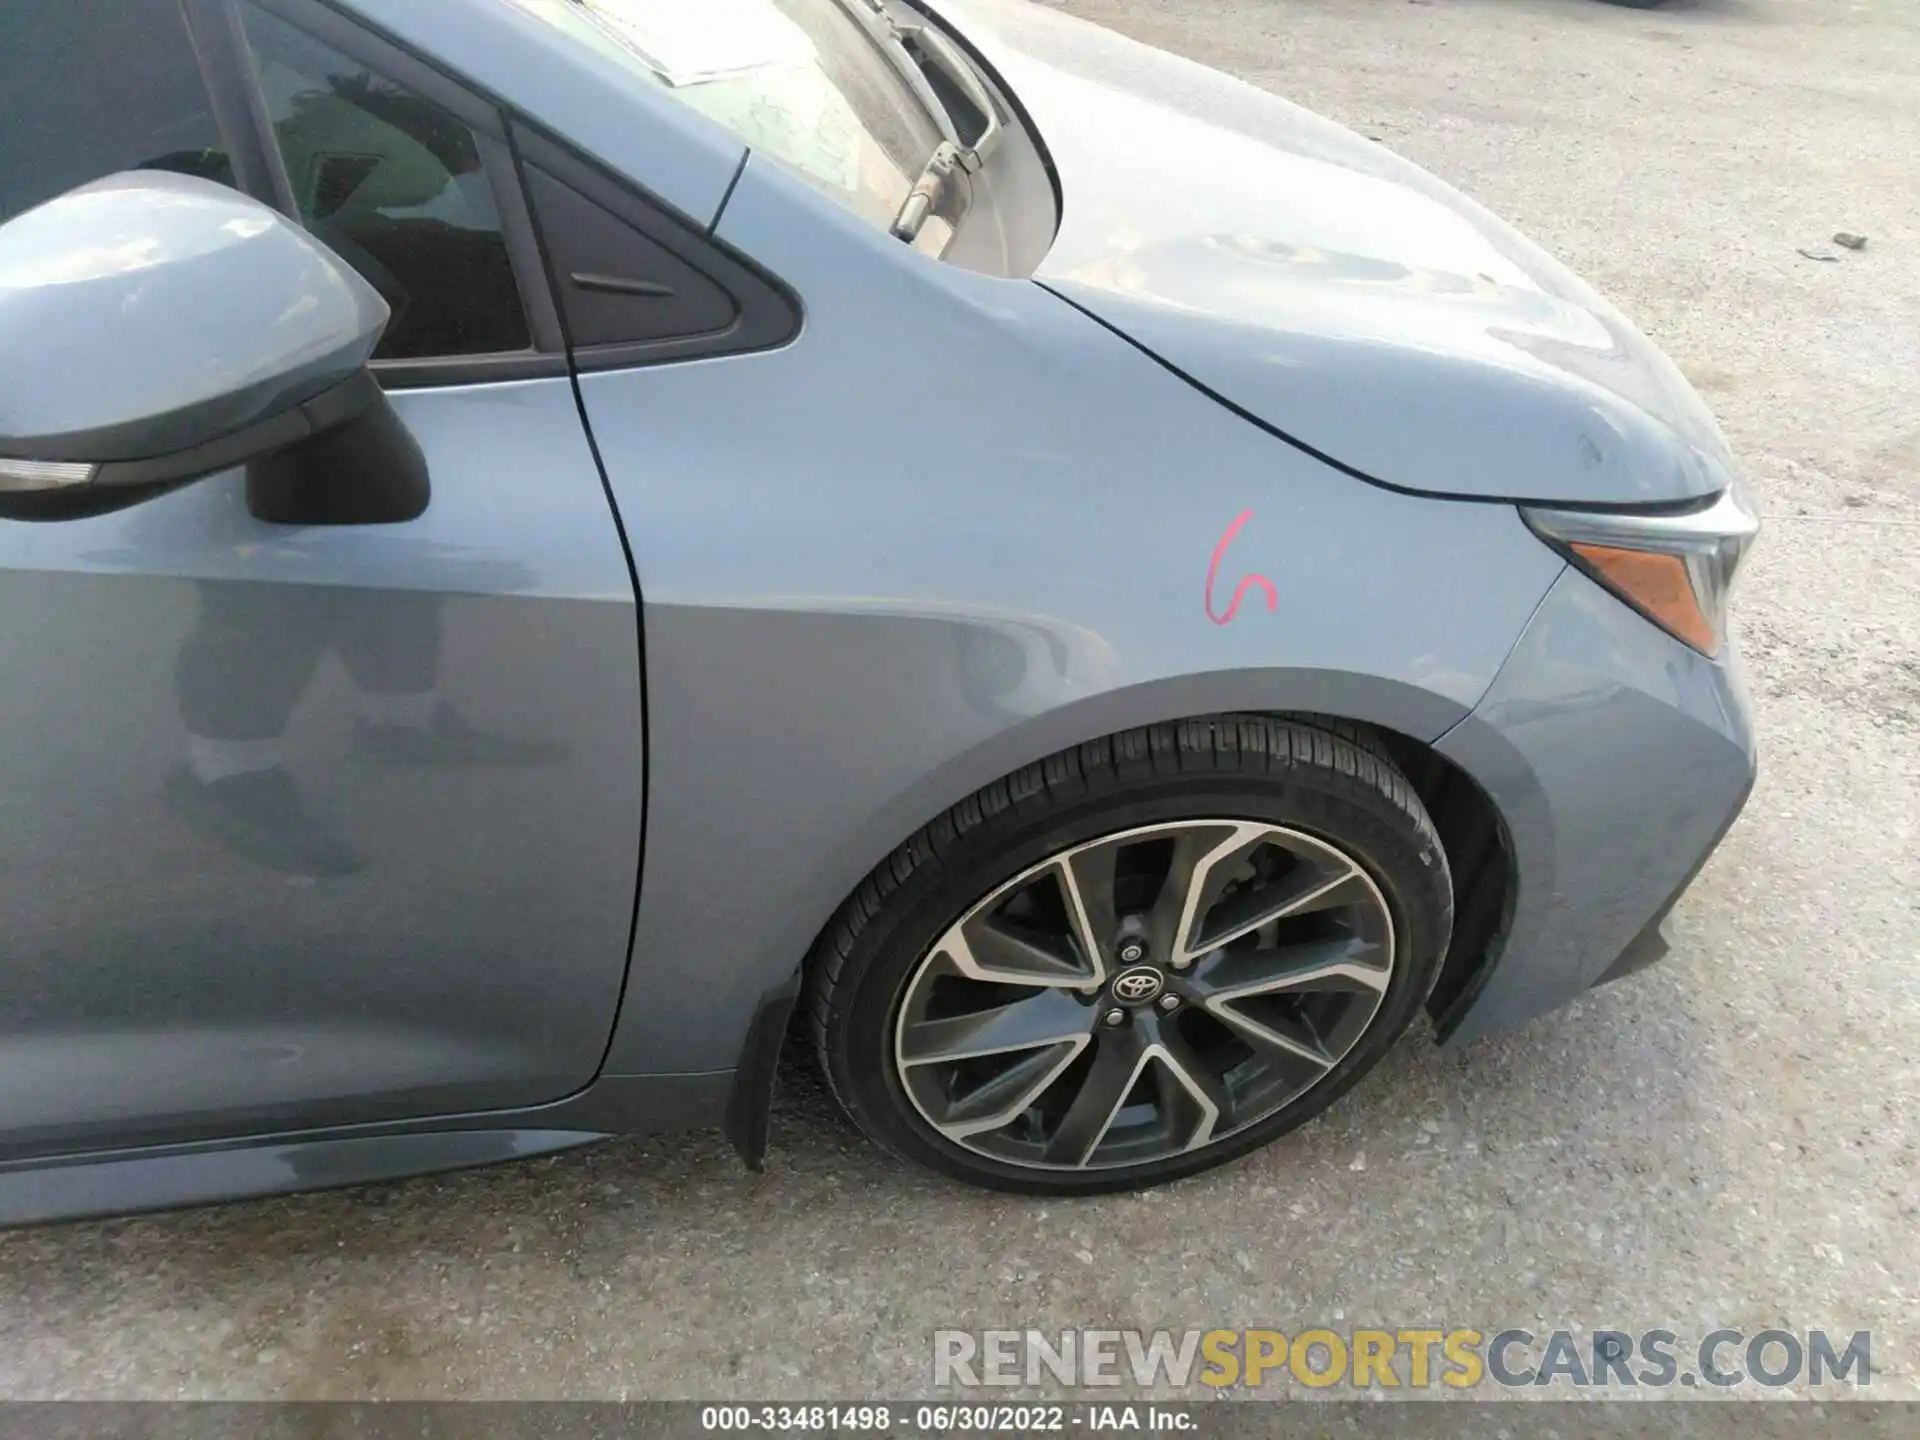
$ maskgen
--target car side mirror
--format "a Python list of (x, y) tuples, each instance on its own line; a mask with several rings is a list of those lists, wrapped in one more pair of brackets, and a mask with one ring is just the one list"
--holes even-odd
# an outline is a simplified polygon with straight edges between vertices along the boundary
[(389, 523), (416, 518), (431, 494), (424, 458), (367, 367), (390, 312), (366, 280), (315, 238), (259, 202), (210, 181), (164, 172), (133, 170), (74, 189), (0, 225), (0, 519), (63, 520), (114, 512), (233, 466), (248, 466), (248, 501), (259, 518), (286, 523)]

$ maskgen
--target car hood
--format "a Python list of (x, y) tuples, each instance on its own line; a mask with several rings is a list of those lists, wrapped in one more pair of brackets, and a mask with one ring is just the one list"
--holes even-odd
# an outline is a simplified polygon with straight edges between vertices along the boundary
[(1391, 486), (1438, 494), (1606, 504), (1674, 502), (1712, 493), (1728, 484), (1732, 460), (1714, 419), (1676, 367), (1592, 288), (1483, 207), (1375, 143), (1252, 86), (1025, 0), (937, 0), (935, 7), (1002, 75), (1030, 116), (1059, 172), (1062, 224), (1036, 279), (1237, 409), (1342, 467)]

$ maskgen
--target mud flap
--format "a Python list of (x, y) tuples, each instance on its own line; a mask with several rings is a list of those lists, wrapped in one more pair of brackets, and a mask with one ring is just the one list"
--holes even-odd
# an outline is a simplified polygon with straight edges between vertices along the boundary
[(762, 1173), (769, 1140), (772, 1098), (782, 1045), (802, 981), (798, 969), (785, 983), (763, 995), (747, 1033), (728, 1098), (724, 1132), (748, 1169), (755, 1173)]

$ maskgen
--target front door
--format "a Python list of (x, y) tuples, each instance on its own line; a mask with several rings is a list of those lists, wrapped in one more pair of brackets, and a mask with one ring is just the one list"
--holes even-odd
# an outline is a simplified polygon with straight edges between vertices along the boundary
[[(178, 5), (151, 0), (14, 0), (0, 57), (0, 222), (89, 178), (140, 166), (271, 175), (275, 197), (368, 274), (396, 312), (380, 354), (397, 408), (428, 456), (434, 497), (423, 517), (405, 525), (288, 528), (252, 518), (239, 475), (220, 476), (113, 516), (46, 525), (0, 522), (0, 1158), (535, 1104), (578, 1090), (598, 1071), (624, 978), (640, 849), (643, 735), (636, 603), (631, 574), (517, 225), (497, 117), (337, 34), (319, 37), (247, 4), (243, 45), (197, 53)], [(238, 135), (230, 103), (208, 101), (242, 76), (272, 134)]]

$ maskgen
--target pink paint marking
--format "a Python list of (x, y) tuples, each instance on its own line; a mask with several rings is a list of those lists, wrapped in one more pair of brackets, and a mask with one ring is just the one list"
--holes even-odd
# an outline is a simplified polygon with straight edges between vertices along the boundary
[(1254, 515), (1251, 509), (1240, 514), (1228, 527), (1213, 551), (1207, 575), (1204, 600), (1207, 616), (1215, 625), (1224, 626), (1233, 620), (1250, 586), (1257, 584), (1264, 590), (1268, 611), (1277, 612), (1277, 595), (1274, 585), (1263, 575), (1256, 573), (1247, 575), (1238, 584), (1223, 614), (1215, 613), (1213, 594), (1218, 572), (1228, 549), (1240, 530)]

